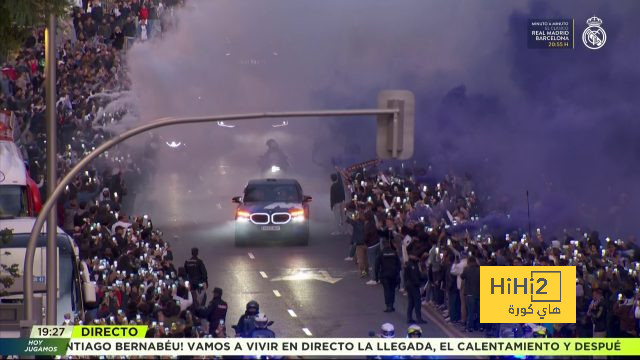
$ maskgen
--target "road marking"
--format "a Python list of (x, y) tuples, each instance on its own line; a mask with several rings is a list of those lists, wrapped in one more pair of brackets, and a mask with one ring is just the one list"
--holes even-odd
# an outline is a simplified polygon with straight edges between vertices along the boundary
[(302, 328), (302, 331), (308, 336), (312, 336), (312, 335), (311, 331), (307, 328)]
[(334, 277), (326, 270), (303, 268), (298, 269), (286, 269), (285, 271), (286, 275), (273, 278), (271, 281), (298, 281), (317, 280), (325, 282), (332, 284), (336, 283), (342, 279), (342, 277)]
[(297, 316), (297, 315), (292, 309), (288, 309), (288, 313), (289, 313), (291, 317), (296, 318)]
[(281, 297), (281, 295), (279, 291), (274, 289), (273, 292), (276, 297)]
[(261, 271), (259, 272), (263, 279), (264, 277), (265, 279), (268, 278), (267, 274), (263, 271)]
[(253, 260), (254, 258), (255, 260), (255, 257), (253, 253), (251, 252), (248, 253), (249, 258)]

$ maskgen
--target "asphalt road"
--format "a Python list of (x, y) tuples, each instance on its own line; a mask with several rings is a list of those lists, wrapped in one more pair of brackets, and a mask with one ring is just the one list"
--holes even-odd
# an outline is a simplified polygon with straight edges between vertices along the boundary
[[(389, 322), (395, 325), (398, 336), (405, 336), (407, 327), (406, 316), (407, 297), (397, 294), (396, 313), (384, 313), (383, 291), (380, 285), (365, 285), (366, 279), (361, 279), (354, 263), (344, 261), (348, 246), (348, 237), (330, 235), (334, 229), (328, 203), (329, 180), (322, 181), (318, 176), (300, 180), (305, 193), (314, 197), (311, 209), (311, 237), (309, 246), (255, 247), (236, 248), (233, 243), (233, 206), (229, 200), (240, 193), (252, 173), (230, 172), (226, 165), (213, 165), (198, 170), (198, 175), (194, 176), (187, 171), (177, 171), (175, 167), (158, 170), (152, 183), (145, 187), (145, 191), (136, 194), (133, 209), (136, 214), (148, 213), (173, 248), (176, 267), (181, 265), (189, 255), (192, 247), (198, 247), (208, 270), (210, 287), (219, 286), (225, 291), (223, 297), (229, 304), (227, 324), (235, 323), (244, 310), (246, 303), (252, 299), (259, 302), (261, 311), (274, 321), (272, 328), (279, 337), (367, 337), (370, 331), (377, 331), (382, 323)], [(442, 326), (431, 320), (428, 325), (423, 325), (424, 337), (448, 337)], [(229, 334), (234, 333), (228, 325)]]

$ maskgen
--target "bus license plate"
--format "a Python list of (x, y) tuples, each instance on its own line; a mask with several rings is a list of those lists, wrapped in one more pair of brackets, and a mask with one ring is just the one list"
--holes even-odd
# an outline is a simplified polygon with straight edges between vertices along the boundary
[(263, 226), (261, 227), (262, 231), (278, 231), (280, 230), (280, 226)]

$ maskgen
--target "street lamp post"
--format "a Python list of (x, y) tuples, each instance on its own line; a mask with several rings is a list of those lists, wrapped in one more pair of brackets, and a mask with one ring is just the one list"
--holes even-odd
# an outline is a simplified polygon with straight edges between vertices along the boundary
[[(129, 138), (144, 132), (154, 129), (173, 125), (225, 121), (235, 121), (266, 118), (297, 118), (345, 116), (355, 116), (376, 115), (380, 117), (388, 117), (393, 120), (400, 113), (400, 109), (394, 108), (383, 108), (381, 109), (328, 110), (297, 111), (236, 114), (216, 116), (192, 117), (173, 117), (163, 118), (129, 130), (110, 139), (89, 153), (73, 167), (55, 187), (49, 196), (36, 219), (28, 241), (25, 255), (23, 280), (25, 324), (33, 323), (32, 305), (33, 301), (33, 264), (37, 239), (45, 220), (45, 216), (51, 212), (55, 204), (67, 185), (71, 183), (75, 176), (79, 173), (94, 159), (107, 150)], [(47, 278), (57, 278), (51, 275), (58, 270), (54, 265), (53, 272), (48, 272)], [(47, 250), (47, 254), (56, 253), (54, 244), (54, 251)], [(53, 296), (55, 297), (56, 291), (54, 287)], [(55, 235), (55, 228), (51, 233)], [(50, 307), (47, 313), (51, 313)], [(49, 290), (49, 283), (46, 288)], [(49, 315), (46, 320), (49, 322)]]
[[(56, 110), (56, 16), (52, 12), (48, 17), (48, 22), (45, 34), (45, 52), (46, 108), (46, 131), (47, 135), (46, 152), (47, 162), (46, 166), (47, 178), (47, 195), (51, 200), (56, 185), (57, 177), (57, 135)], [(53, 208), (43, 213), (48, 215), (47, 227), (46, 256), (46, 325), (56, 325), (57, 319), (57, 248), (56, 240), (57, 234), (57, 209)], [(29, 279), (31, 282), (33, 276), (29, 275)]]

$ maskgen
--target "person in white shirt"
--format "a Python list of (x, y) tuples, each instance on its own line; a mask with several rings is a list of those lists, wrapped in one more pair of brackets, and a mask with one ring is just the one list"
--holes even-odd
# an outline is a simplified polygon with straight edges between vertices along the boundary
[(111, 232), (112, 234), (115, 233), (115, 228), (118, 226), (124, 227), (125, 231), (132, 226), (132, 224), (126, 221), (126, 216), (123, 214), (119, 214), (117, 217), (117, 222), (113, 224), (111, 228)]
[[(407, 250), (411, 243), (412, 243), (413, 239), (409, 233), (406, 228), (402, 228), (402, 233), (403, 237), (401, 245), (401, 260), (402, 268), (404, 268), (409, 259)], [(401, 280), (400, 293), (406, 293), (404, 285), (404, 271), (401, 271)]]
[(185, 292), (188, 294), (188, 298), (186, 299), (182, 297), (177, 294), (177, 288), (173, 288), (172, 292), (172, 296), (175, 301), (177, 302), (180, 307), (180, 312), (184, 311), (190, 307), (193, 303), (193, 298), (190, 290)]
[(457, 276), (457, 287), (460, 292), (461, 314), (461, 319), (466, 319), (466, 309), (465, 298), (463, 295), (463, 284), (462, 280), (461, 275), (465, 268), (467, 264), (467, 257), (465, 253), (458, 253), (458, 256), (455, 257), (458, 261), (453, 263), (451, 269), (451, 274)]
[(402, 261), (403, 265), (407, 263), (408, 261), (408, 254), (407, 250), (408, 246), (412, 243), (413, 239), (408, 233), (404, 233), (404, 230), (403, 233), (404, 236), (402, 240)]

